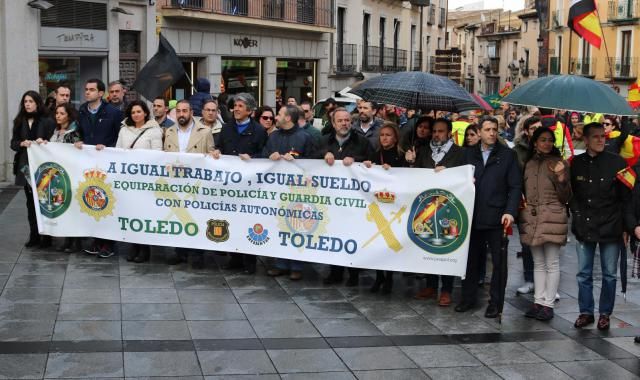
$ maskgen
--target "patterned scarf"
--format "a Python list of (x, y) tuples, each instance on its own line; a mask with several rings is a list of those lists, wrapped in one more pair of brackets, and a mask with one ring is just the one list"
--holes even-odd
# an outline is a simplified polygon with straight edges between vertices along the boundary
[(453, 144), (453, 140), (449, 139), (444, 143), (441, 144), (436, 142), (433, 140), (430, 141), (430, 145), (432, 152), (432, 158), (436, 166), (442, 160)]

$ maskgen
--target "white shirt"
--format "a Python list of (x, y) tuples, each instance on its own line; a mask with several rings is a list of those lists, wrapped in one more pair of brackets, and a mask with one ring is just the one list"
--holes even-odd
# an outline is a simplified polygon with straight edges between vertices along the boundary
[(195, 123), (192, 119), (192, 122), (185, 132), (179, 125), (177, 129), (178, 133), (178, 139), (180, 152), (186, 152), (188, 148), (189, 141), (191, 133), (195, 125)]

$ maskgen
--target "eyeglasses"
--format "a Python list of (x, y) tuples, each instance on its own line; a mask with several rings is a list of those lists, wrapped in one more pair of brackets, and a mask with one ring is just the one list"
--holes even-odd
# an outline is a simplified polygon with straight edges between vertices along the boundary
[(266, 116), (261, 116), (261, 119), (266, 121), (270, 120), (273, 121), (274, 119), (274, 117)]

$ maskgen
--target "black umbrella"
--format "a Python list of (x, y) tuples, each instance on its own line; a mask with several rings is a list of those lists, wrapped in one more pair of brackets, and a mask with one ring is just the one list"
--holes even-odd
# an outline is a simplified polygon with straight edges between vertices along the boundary
[(422, 72), (400, 72), (392, 74), (378, 76), (355, 85), (349, 92), (357, 95), (366, 100), (384, 104), (389, 104), (412, 109), (425, 109), (456, 112), (482, 108), (463, 87), (446, 77)]
[(623, 296), (626, 303), (627, 280), (627, 249), (626, 242), (623, 241), (621, 248), (620, 255), (620, 267), (621, 285)]
[(509, 241), (508, 237), (510, 229), (510, 227), (504, 227), (501, 245), (499, 255), (500, 253), (500, 268), (498, 268), (499, 291), (498, 308), (498, 323), (501, 324), (502, 320), (502, 316), (505, 300), (505, 296), (507, 280), (508, 268), (507, 262), (508, 254), (508, 247)]

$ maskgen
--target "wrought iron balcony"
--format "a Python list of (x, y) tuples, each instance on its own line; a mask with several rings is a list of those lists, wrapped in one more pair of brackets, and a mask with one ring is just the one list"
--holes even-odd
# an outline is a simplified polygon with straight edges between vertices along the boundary
[(383, 62), (382, 71), (387, 72), (407, 71), (407, 51), (403, 49), (384, 48), (383, 57)]
[(610, 0), (608, 4), (608, 20), (614, 22), (619, 21), (631, 21), (636, 20), (640, 18), (640, 0)]
[(412, 61), (411, 70), (414, 71), (422, 71), (422, 51), (413, 51), (412, 54)]
[[(197, 11), (209, 14), (244, 17), (255, 19), (272, 20), (296, 24), (302, 24), (312, 26), (334, 28), (334, 18), (335, 0), (157, 0), (158, 6), (162, 9), (172, 10)], [(193, 15), (184, 14), (180, 17), (193, 17)]]
[(586, 76), (593, 76), (595, 72), (596, 59), (591, 57), (589, 58), (571, 58), (570, 63), (570, 70), (571, 74), (574, 74)]
[(610, 68), (611, 67), (613, 71), (613, 78), (636, 78), (638, 74), (638, 61), (637, 57), (626, 57), (624, 58), (609, 58), (609, 66), (605, 67), (606, 77), (610, 79), (612, 74)]
[(357, 44), (335, 44), (336, 60), (336, 64), (333, 71), (337, 74), (342, 74), (355, 73), (357, 70)]

